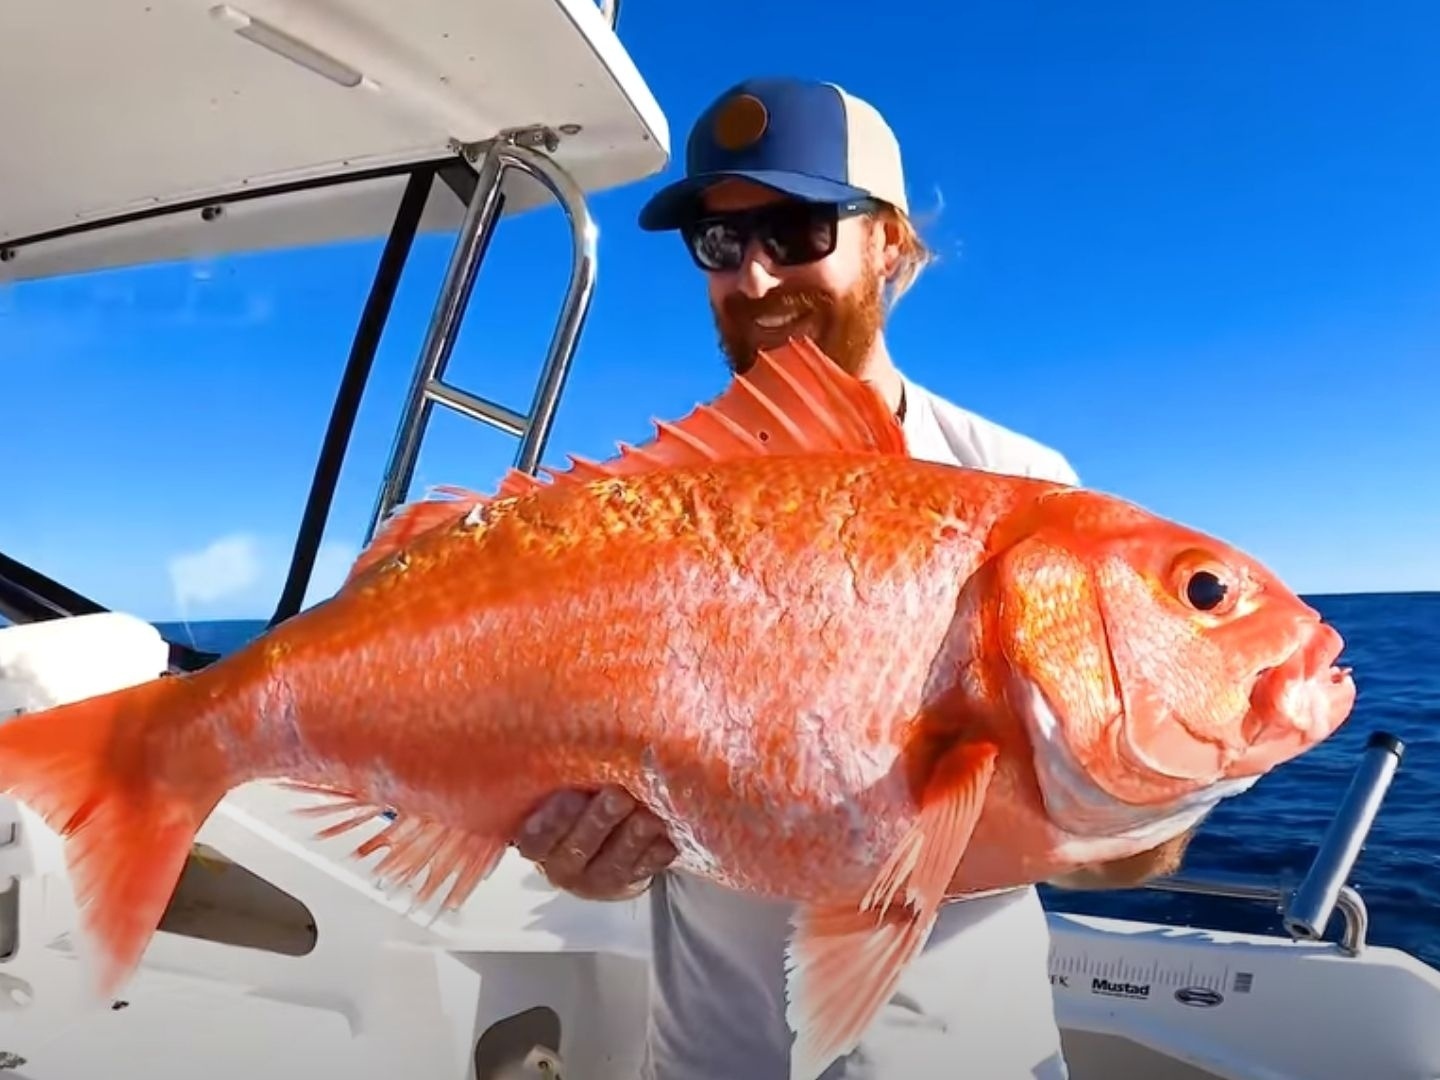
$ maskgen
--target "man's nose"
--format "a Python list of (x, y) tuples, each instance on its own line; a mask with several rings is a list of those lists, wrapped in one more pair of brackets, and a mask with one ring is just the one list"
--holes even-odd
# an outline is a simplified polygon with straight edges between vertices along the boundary
[(737, 287), (741, 293), (752, 299), (759, 299), (780, 283), (770, 261), (757, 241), (751, 241), (747, 246), (742, 262), (737, 271)]

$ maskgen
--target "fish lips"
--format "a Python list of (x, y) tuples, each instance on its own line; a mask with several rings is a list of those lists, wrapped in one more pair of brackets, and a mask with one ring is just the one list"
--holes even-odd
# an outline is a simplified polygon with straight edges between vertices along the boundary
[(1357, 694), (1351, 668), (1336, 665), (1345, 645), (1342, 637), (1333, 627), (1317, 620), (1308, 622), (1297, 645), (1282, 662), (1257, 674), (1250, 696), (1250, 710), (1241, 729), (1248, 747), (1227, 772), (1232, 776), (1257, 775), (1295, 757), (1332, 735), (1349, 718)]

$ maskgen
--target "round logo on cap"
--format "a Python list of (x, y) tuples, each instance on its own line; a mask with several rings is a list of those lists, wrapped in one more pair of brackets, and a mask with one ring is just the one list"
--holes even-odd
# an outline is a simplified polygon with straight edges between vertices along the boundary
[(732, 98), (719, 109), (713, 121), (712, 129), (715, 142), (723, 148), (733, 152), (751, 145), (760, 139), (768, 125), (768, 113), (761, 99), (749, 94), (741, 94)]

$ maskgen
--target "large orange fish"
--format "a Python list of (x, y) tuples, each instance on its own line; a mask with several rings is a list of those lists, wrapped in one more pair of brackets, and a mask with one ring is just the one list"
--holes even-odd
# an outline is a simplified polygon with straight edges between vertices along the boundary
[(395, 515), (337, 594), (198, 674), (168, 677), (0, 725), (0, 788), (32, 806), (62, 835), (87, 937), (100, 946), (106, 992), (127, 978), (153, 935), (199, 826), (232, 787), (277, 777), (324, 789), (341, 833), (393, 808), (397, 818), (356, 852), (386, 851), (377, 871), (392, 884), (419, 881), (418, 898), (458, 906), (487, 875), (536, 801), (557, 789), (621, 784), (669, 824), (683, 869), (731, 887), (797, 903), (787, 977), (793, 1078), (809, 1080), (854, 1045), (924, 940), (946, 897), (1051, 879), (1081, 866), (1142, 852), (1194, 825), (1215, 802), (1330, 735), (1346, 718), (1355, 696), (1337, 633), (1261, 566), (1225, 544), (1097, 492), (910, 459), (899, 426), (875, 393), (801, 341), (768, 356), (717, 399), (605, 465), (581, 462), (543, 482), (512, 472), (498, 494), (422, 502)]

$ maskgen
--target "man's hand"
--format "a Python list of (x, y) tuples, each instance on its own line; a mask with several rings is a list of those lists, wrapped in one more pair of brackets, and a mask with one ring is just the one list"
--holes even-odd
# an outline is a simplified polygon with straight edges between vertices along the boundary
[(573, 894), (590, 900), (624, 900), (642, 893), (653, 876), (671, 863), (678, 854), (666, 836), (663, 823), (620, 788), (607, 788), (592, 796), (580, 791), (562, 791), (550, 797), (535, 810), (523, 826), (515, 844), (522, 855), (537, 864), (551, 883)]

